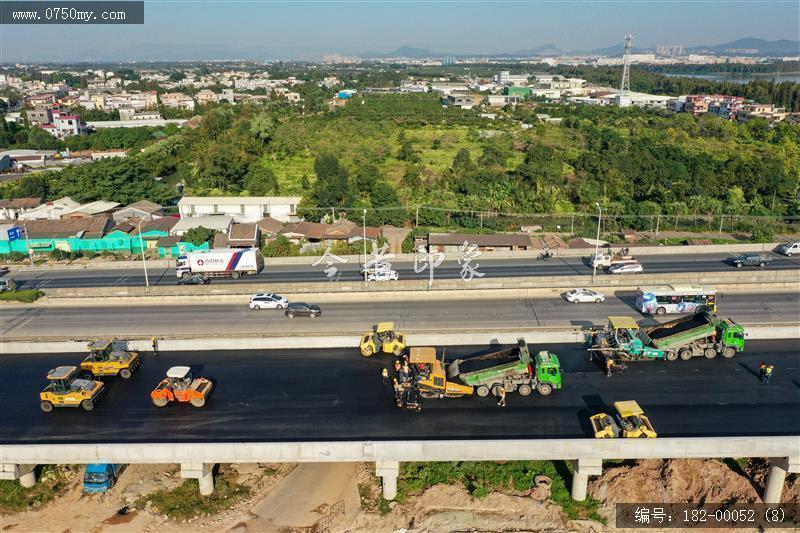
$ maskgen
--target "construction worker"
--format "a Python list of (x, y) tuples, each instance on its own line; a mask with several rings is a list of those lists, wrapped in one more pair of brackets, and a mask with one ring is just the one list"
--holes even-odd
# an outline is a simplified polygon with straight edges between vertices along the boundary
[(762, 379), (763, 384), (769, 384), (771, 380), (773, 373), (774, 369), (774, 365), (769, 364), (766, 368), (765, 367), (763, 381)]
[(390, 382), (389, 379), (389, 374), (388, 369), (384, 367), (381, 372), (382, 381), (384, 386), (388, 386)]
[(397, 378), (393, 378), (394, 400), (395, 406), (402, 407), (401, 396), (401, 390), (400, 385)]
[(502, 407), (506, 407), (506, 392), (505, 387), (501, 385), (498, 389), (498, 398), (497, 405)]
[(764, 380), (765, 371), (767, 367), (766, 362), (762, 361), (759, 366), (759, 378), (762, 383)]
[(154, 354), (157, 355), (158, 353), (158, 341), (156, 337), (154, 335), (151, 339), (151, 343)]
[(611, 377), (612, 373), (612, 369), (614, 365), (614, 363), (613, 359), (609, 356), (606, 360), (607, 377)]

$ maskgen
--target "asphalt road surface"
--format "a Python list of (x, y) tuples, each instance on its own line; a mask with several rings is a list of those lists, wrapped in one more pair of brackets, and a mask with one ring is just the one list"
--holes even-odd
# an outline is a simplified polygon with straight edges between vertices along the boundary
[[(564, 388), (547, 397), (508, 395), (508, 408), (498, 408), (493, 398), (426, 399), (422, 412), (399, 411), (393, 405), (391, 391), (380, 382), (380, 371), (393, 360), (387, 356), (362, 357), (356, 350), (334, 349), (323, 350), (227, 351), (145, 354), (142, 367), (129, 381), (107, 378), (108, 394), (93, 412), (64, 408), (48, 413), (40, 412), (37, 394), (44, 386), (46, 371), (58, 365), (79, 363), (79, 354), (16, 355), (2, 356), (0, 383), (3, 393), (3, 408), (0, 412), (0, 443), (157, 442), (200, 442), (500, 438), (591, 438), (587, 418), (615, 401), (634, 399), (643, 407), (661, 437), (800, 435), (800, 359), (796, 341), (754, 341), (747, 344), (747, 352), (730, 359), (630, 363), (627, 371), (609, 378), (589, 360), (581, 345), (538, 345), (531, 348), (552, 350), (560, 356), (564, 370)], [(191, 365), (195, 374), (211, 378), (217, 386), (205, 408), (198, 409), (186, 404), (172, 404), (160, 409), (153, 406), (148, 395), (172, 365)], [(771, 385), (761, 385), (756, 374), (761, 360), (777, 365)], [(447, 348), (447, 358), (485, 352), (487, 347)]]
[[(27, 307), (5, 308), (0, 314), (0, 335), (5, 339), (40, 339), (50, 337), (89, 336), (214, 335), (244, 335), (349, 332), (368, 331), (377, 320), (393, 320), (401, 330), (461, 331), (465, 330), (552, 327), (586, 327), (603, 324), (609, 315), (630, 315), (642, 321), (649, 319), (635, 310), (635, 293), (610, 294), (603, 304), (571, 304), (558, 297), (517, 299), (466, 298), (457, 300), (340, 302), (321, 304), (323, 314), (315, 319), (297, 317), (290, 321), (281, 310), (250, 310), (247, 304), (212, 304), (93, 307)], [(800, 293), (725, 293), (719, 302), (719, 314), (743, 323), (775, 323), (800, 322)], [(669, 320), (679, 315), (667, 315), (659, 320)]]
[[(24, 271), (12, 272), (9, 277), (16, 279), (20, 288), (63, 288), (129, 286), (145, 286), (143, 269), (121, 269), (103, 269), (71, 270), (43, 269), (39, 271)], [(479, 257), (472, 264), (487, 277), (509, 277), (590, 275), (592, 270), (581, 257), (555, 258), (546, 262), (531, 258), (521, 259), (483, 259)], [(660, 273), (730, 271), (735, 268), (725, 261), (733, 255), (724, 253), (711, 254), (657, 255), (642, 256), (640, 260), (646, 273), (655, 274)], [(328, 281), (324, 272), (325, 264), (311, 266), (317, 258), (309, 257), (307, 265), (270, 265), (267, 258), (265, 268), (259, 275), (243, 277), (239, 280), (225, 279), (215, 279), (212, 283), (242, 283), (246, 284), (300, 282), (323, 282)], [(177, 281), (174, 268), (149, 268), (148, 273), (150, 285), (175, 285)], [(415, 272), (413, 262), (398, 262), (391, 263), (401, 279), (427, 279), (430, 274), (429, 270)], [(461, 266), (454, 260), (447, 260), (434, 270), (434, 279), (458, 279), (461, 275)], [(775, 253), (767, 253), (774, 260), (765, 268), (779, 270), (800, 269), (800, 257), (789, 258)], [(360, 281), (360, 265), (355, 263), (336, 264), (340, 281)], [(599, 276), (611, 275), (598, 270)]]

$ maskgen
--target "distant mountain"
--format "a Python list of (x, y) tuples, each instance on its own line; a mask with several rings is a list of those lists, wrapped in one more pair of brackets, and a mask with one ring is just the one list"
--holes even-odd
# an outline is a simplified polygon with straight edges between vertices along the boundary
[(565, 54), (563, 50), (552, 44), (547, 44), (533, 48), (523, 49), (512, 52), (506, 54), (502, 54), (503, 56), (518, 57), (548, 56), (556, 56)]
[[(624, 49), (624, 45), (622, 43), (603, 48), (594, 49), (584, 53), (588, 55), (609, 56), (609, 57), (622, 56)], [(631, 49), (631, 53), (644, 53), (653, 52), (655, 49), (647, 49), (632, 47)], [(572, 53), (580, 53), (580, 51), (576, 51)]]
[(403, 46), (387, 53), (381, 55), (385, 57), (397, 57), (420, 58), (425, 58), (440, 57), (444, 55), (427, 49), (411, 47), (409, 46)]
[(800, 41), (783, 39), (781, 40), (770, 41), (762, 39), (749, 37), (736, 40), (732, 42), (720, 44), (715, 46), (701, 46), (688, 48), (687, 50), (693, 53), (712, 53), (718, 55), (744, 55), (767, 56), (793, 56), (800, 55)]

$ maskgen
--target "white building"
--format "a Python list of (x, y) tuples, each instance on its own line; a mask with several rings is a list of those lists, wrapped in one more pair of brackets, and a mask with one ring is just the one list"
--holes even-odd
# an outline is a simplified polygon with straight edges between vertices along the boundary
[(58, 200), (52, 201), (18, 215), (19, 220), (33, 220), (60, 219), (63, 213), (76, 209), (82, 205), (68, 197), (65, 197)]
[(174, 226), (170, 232), (171, 236), (182, 236), (190, 230), (196, 228), (202, 227), (211, 230), (223, 233), (227, 236), (234, 219), (230, 216), (218, 215), (216, 216), (200, 216), (182, 219)]
[(296, 209), (302, 197), (298, 196), (291, 197), (183, 197), (178, 203), (181, 219), (203, 216), (216, 215), (226, 215), (232, 217), (236, 223), (250, 223), (257, 222), (266, 217), (271, 217), (281, 222), (294, 222), (298, 220)]

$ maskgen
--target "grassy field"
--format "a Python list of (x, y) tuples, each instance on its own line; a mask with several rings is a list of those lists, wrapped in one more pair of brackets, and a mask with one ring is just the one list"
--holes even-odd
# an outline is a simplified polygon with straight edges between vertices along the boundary
[(172, 490), (160, 490), (154, 493), (141, 496), (136, 500), (135, 505), (136, 509), (144, 509), (148, 503), (161, 514), (166, 515), (174, 519), (187, 519), (198, 516), (211, 515), (230, 508), (250, 494), (250, 487), (234, 483), (223, 475), (215, 476), (213, 494), (209, 496), (202, 496), (199, 491), (198, 481), (194, 479), (185, 480), (182, 484)]
[[(551, 500), (560, 505), (570, 519), (590, 519), (605, 523), (603, 517), (598, 514), (599, 502), (590, 498), (582, 502), (572, 500), (569, 487), (571, 482), (572, 466), (568, 461), (509, 461), (504, 463), (482, 462), (446, 462), (402, 463), (398, 485), (397, 501), (402, 502), (410, 495), (420, 494), (426, 489), (437, 484), (462, 484), (474, 498), (483, 498), (493, 491), (512, 493), (522, 493), (534, 487), (534, 481), (537, 476), (544, 475), (552, 479), (551, 492)], [(383, 501), (381, 506), (382, 510), (388, 510), (388, 502)]]
[(64, 473), (58, 465), (44, 465), (39, 472), (37, 482), (33, 487), (27, 488), (22, 487), (18, 481), (0, 480), (0, 516), (7, 514), (24, 511), (30, 508), (39, 507), (51, 501), (61, 494), (66, 490), (66, 479)]

